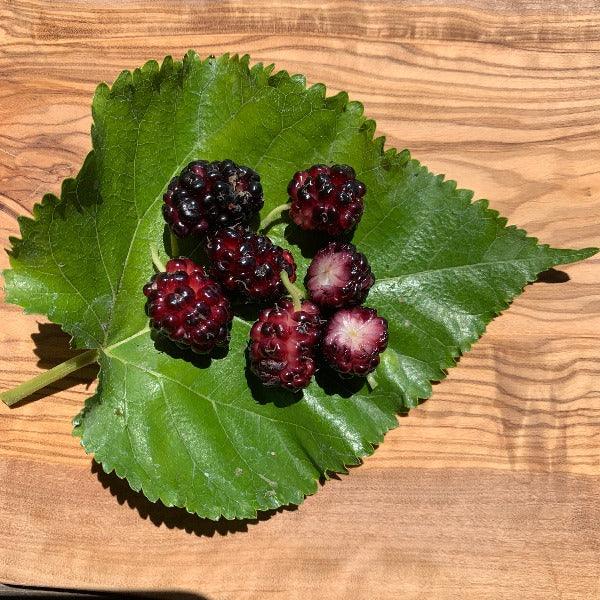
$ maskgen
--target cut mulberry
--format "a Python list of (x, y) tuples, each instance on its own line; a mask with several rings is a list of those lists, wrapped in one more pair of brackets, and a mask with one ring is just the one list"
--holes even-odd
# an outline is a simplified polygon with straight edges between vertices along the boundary
[(238, 223), (248, 223), (260, 210), (264, 204), (262, 188), (259, 175), (249, 167), (239, 166), (230, 160), (209, 162), (204, 160), (198, 160), (188, 164), (178, 176), (172, 179), (164, 196), (163, 215), (171, 230), (179, 237), (186, 237), (192, 235), (204, 235), (219, 228)]
[(358, 305), (364, 301), (375, 280), (368, 262), (364, 254), (357, 252), (356, 248), (350, 243), (331, 242), (325, 247), (318, 251), (310, 265), (305, 280), (305, 285), (312, 301), (324, 308), (337, 308)]
[(363, 376), (373, 371), (380, 362), (380, 354), (386, 349), (388, 341), (388, 328), (386, 319), (379, 317), (374, 309), (362, 307), (355, 307), (337, 311), (329, 321), (324, 336), (322, 346), (322, 353), (328, 364), (343, 375), (356, 375)]
[(359, 222), (364, 210), (363, 198), (366, 192), (365, 185), (356, 179), (354, 169), (347, 165), (334, 165), (330, 167), (323, 165), (314, 165), (307, 170), (296, 173), (288, 186), (288, 192), (290, 199), (290, 217), (301, 229), (322, 231), (332, 236), (336, 236), (353, 229)]
[(216, 347), (228, 345), (231, 323), (233, 316), (229, 300), (225, 297), (218, 283), (209, 277), (203, 267), (196, 264), (188, 258), (169, 259), (165, 271), (154, 275), (142, 290), (147, 298), (146, 310), (152, 327), (158, 330), (180, 346), (190, 346), (192, 350), (198, 353), (209, 353)]
[(317, 305), (304, 300), (299, 311), (295, 311), (293, 302), (286, 297), (273, 307), (262, 310), (250, 333), (249, 354), (251, 370), (265, 386), (279, 386), (294, 391), (308, 386), (316, 368), (315, 356), (322, 330), (322, 323)]
[(281, 280), (281, 272), (285, 269), (291, 282), (296, 280), (296, 267), (293, 257), (289, 251), (273, 244), (269, 237), (254, 234), (241, 226), (234, 226), (220, 230), (214, 235), (208, 238), (206, 246), (208, 256), (212, 264), (211, 273), (221, 284), (226, 291), (237, 294), (249, 301), (261, 301), (277, 299), (285, 294), (285, 288)]

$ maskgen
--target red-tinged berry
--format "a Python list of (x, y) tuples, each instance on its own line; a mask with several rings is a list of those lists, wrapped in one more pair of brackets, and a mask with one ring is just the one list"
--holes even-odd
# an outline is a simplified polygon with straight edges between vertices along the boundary
[(354, 375), (365, 376), (376, 368), (380, 361), (380, 354), (386, 349), (388, 341), (388, 328), (386, 319), (379, 317), (374, 309), (363, 307), (356, 307), (338, 310), (328, 322), (322, 344), (322, 353), (328, 364), (343, 375)]
[(296, 280), (296, 267), (293, 257), (289, 251), (273, 244), (267, 236), (257, 235), (241, 226), (233, 226), (221, 230), (208, 238), (206, 246), (208, 256), (211, 262), (211, 273), (221, 284), (226, 291), (239, 295), (248, 301), (260, 302), (280, 298), (286, 291), (281, 279), (281, 272), (285, 269), (291, 282)]
[(288, 186), (288, 192), (290, 199), (290, 217), (301, 229), (322, 231), (333, 237), (352, 230), (359, 222), (364, 210), (363, 198), (366, 192), (366, 188), (364, 184), (356, 179), (354, 169), (347, 165), (334, 165), (330, 167), (323, 165), (314, 165), (307, 170), (296, 173)]
[(285, 298), (272, 307), (263, 310), (252, 327), (250, 334), (249, 352), (250, 368), (265, 386), (279, 386), (294, 391), (307, 387), (316, 369), (315, 355), (322, 331), (322, 323), (317, 306), (310, 301), (302, 301), (300, 310), (296, 312), (292, 300)]
[(311, 300), (323, 308), (338, 308), (359, 305), (366, 299), (367, 295), (375, 280), (368, 262), (364, 254), (358, 252), (352, 243), (330, 242), (329, 244), (317, 252), (310, 265), (305, 278), (305, 284)]
[(238, 223), (248, 223), (260, 210), (264, 204), (262, 188), (259, 175), (249, 167), (239, 166), (230, 160), (208, 162), (203, 159), (189, 163), (170, 183), (164, 196), (163, 215), (171, 230), (179, 237), (186, 237), (192, 235), (204, 235), (219, 228)]
[(198, 353), (209, 353), (216, 347), (224, 346), (228, 344), (233, 315), (229, 301), (224, 295), (218, 283), (208, 276), (204, 268), (187, 258), (170, 259), (166, 266), (166, 271), (155, 274), (142, 290), (147, 298), (146, 310), (150, 320), (150, 325), (181, 346), (190, 346), (192, 350)]

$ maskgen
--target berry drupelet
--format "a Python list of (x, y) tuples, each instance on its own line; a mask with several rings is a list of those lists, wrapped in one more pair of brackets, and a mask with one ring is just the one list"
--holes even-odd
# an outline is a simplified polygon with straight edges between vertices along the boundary
[(303, 301), (299, 310), (295, 309), (292, 300), (285, 298), (272, 307), (262, 310), (250, 333), (249, 354), (251, 370), (265, 386), (279, 386), (294, 391), (307, 387), (316, 369), (315, 357), (317, 345), (321, 337), (322, 323), (317, 306), (310, 301)]
[(215, 347), (227, 345), (233, 315), (229, 301), (223, 294), (219, 284), (210, 278), (203, 267), (196, 264), (188, 258), (169, 259), (165, 271), (154, 275), (149, 283), (144, 286), (143, 292), (147, 298), (146, 311), (150, 319), (151, 326), (163, 333), (180, 346), (191, 346), (192, 350), (198, 353), (210, 353)]
[(285, 288), (281, 280), (281, 272), (285, 269), (291, 282), (296, 280), (296, 265), (290, 252), (275, 245), (268, 237), (251, 232), (239, 225), (222, 229), (207, 239), (206, 250), (211, 263), (211, 273), (221, 284), (226, 291), (237, 294), (246, 300), (258, 302), (277, 299), (285, 293)]
[(238, 223), (249, 223), (253, 216), (258, 214), (264, 203), (262, 188), (259, 175), (250, 168), (237, 165), (231, 160), (209, 162), (204, 160), (198, 160), (188, 164), (176, 178), (172, 179), (164, 196), (163, 213), (165, 220), (175, 235), (182, 238), (192, 235), (204, 235), (219, 228)]
[(296, 173), (288, 186), (288, 192), (290, 199), (290, 217), (301, 229), (322, 231), (332, 236), (337, 236), (353, 229), (359, 222), (364, 210), (363, 198), (366, 192), (365, 185), (356, 179), (354, 169), (347, 165), (334, 165), (330, 167), (323, 165), (314, 165), (307, 170)]
[(388, 328), (386, 319), (379, 317), (374, 309), (362, 307), (355, 307), (337, 311), (329, 321), (322, 341), (322, 352), (325, 359), (330, 366), (343, 375), (352, 375), (365, 376), (374, 370), (379, 363), (380, 359), (379, 355), (386, 349), (388, 341)]
[(311, 300), (323, 308), (338, 308), (359, 305), (366, 299), (367, 295), (375, 280), (368, 262), (364, 254), (358, 252), (352, 243), (331, 242), (317, 252), (310, 265), (305, 278), (305, 285)]

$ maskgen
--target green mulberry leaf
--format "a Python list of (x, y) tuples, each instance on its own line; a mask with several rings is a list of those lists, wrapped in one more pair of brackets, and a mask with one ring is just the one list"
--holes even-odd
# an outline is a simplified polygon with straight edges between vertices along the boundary
[[(307, 88), (304, 78), (257, 65), (250, 68), (248, 56), (200, 59), (192, 51), (181, 61), (149, 62), (140, 69), (122, 73), (111, 87), (99, 85), (93, 103), (93, 148), (76, 179), (65, 181), (60, 199), (49, 195), (34, 210), (34, 219), (20, 218), (22, 240), (12, 240), (11, 269), (5, 273), (7, 300), (61, 324), (78, 347), (98, 349), (99, 387), (75, 421), (75, 433), (108, 473), (113, 470), (148, 497), (213, 519), (255, 516), (256, 511), (301, 501), (316, 490), (318, 478), (361, 461), (397, 422), (396, 416), (430, 395), (432, 386), (477, 339), (490, 321), (544, 269), (590, 257), (597, 249), (554, 250), (510, 226), (481, 200), (472, 203), (472, 193), (430, 173), (405, 151), (384, 150), (384, 138), (373, 139), (375, 124), (363, 116), (362, 104), (349, 101), (345, 93), (327, 98), (323, 84)], [(218, 358), (200, 358), (172, 348), (149, 332), (141, 289), (152, 273), (148, 246), (163, 239), (162, 195), (170, 179), (194, 158), (219, 159), (227, 157), (260, 171), (265, 193), (265, 212), (286, 201), (286, 184), (294, 172), (315, 163), (348, 162), (367, 185), (366, 211), (352, 241), (368, 256), (377, 280), (367, 300), (390, 322), (390, 343), (376, 374), (379, 385), (373, 390), (322, 372), (301, 395), (263, 388), (247, 375), (245, 351), (251, 320), (241, 315), (235, 318), (229, 352)], [(268, 232), (278, 244), (291, 248), (297, 259), (301, 278), (311, 257), (311, 242), (282, 221)]]

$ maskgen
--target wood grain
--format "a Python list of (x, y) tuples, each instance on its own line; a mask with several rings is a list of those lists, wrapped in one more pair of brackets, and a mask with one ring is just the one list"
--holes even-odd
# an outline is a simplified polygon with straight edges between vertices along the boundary
[[(549, 273), (524, 293), (418, 409), (406, 416), (371, 458), (348, 475), (329, 482), (300, 508), (264, 515), (259, 521), (214, 524), (146, 501), (113, 476), (100, 474), (70, 434), (70, 420), (93, 388), (94, 369), (82, 372), (16, 409), (0, 408), (0, 582), (49, 586), (149, 590), (185, 590), (210, 599), (281, 598), (466, 598), (587, 599), (600, 597), (600, 429), (600, 311), (599, 258)], [(58, 191), (62, 178), (75, 174), (89, 146), (90, 102), (97, 81), (113, 79), (120, 70), (169, 53), (179, 57), (192, 46), (200, 53), (249, 52), (254, 59), (306, 74), (310, 82), (326, 81), (331, 92), (343, 89), (362, 101), (391, 146), (406, 147), (435, 171), (448, 173), (547, 244), (576, 247), (600, 245), (600, 11), (597, 1), (461, 0), (394, 2), (287, 1), (217, 2), (47, 2), (5, 0), (0, 6), (0, 235), (4, 247), (17, 232), (16, 215), (27, 214), (45, 191)], [(70, 356), (65, 335), (39, 317), (24, 315), (18, 307), (0, 304), (0, 386), (8, 387)]]

